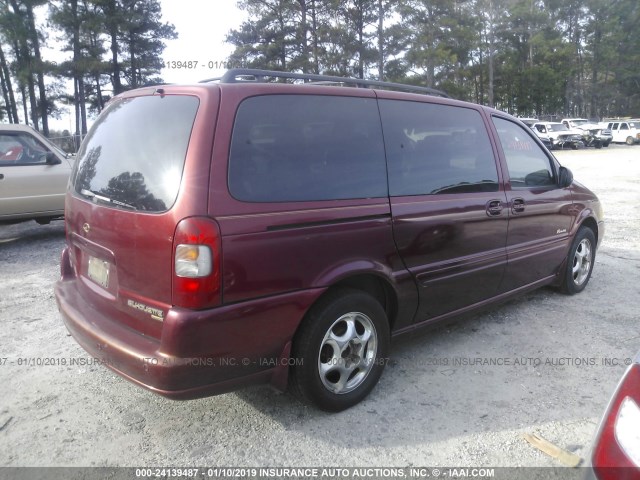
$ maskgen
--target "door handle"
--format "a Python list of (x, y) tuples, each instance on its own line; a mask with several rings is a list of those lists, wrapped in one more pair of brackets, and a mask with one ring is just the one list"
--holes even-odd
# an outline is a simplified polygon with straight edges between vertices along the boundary
[(525, 200), (522, 198), (514, 198), (512, 201), (512, 205), (511, 209), (514, 214), (524, 212), (525, 208)]
[(503, 209), (503, 205), (501, 201), (499, 200), (492, 200), (486, 203), (486, 212), (488, 216), (492, 217), (501, 215)]

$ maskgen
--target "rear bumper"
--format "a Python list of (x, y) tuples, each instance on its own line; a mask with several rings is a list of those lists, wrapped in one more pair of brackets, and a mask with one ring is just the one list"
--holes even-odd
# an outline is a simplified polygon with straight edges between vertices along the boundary
[(144, 335), (108, 316), (95, 308), (79, 294), (75, 276), (64, 276), (55, 285), (56, 300), (66, 327), (79, 344), (94, 358), (133, 383), (173, 399), (188, 399), (224, 393), (252, 384), (272, 382), (279, 388), (285, 388), (288, 370), (290, 343), (296, 329), (309, 307), (325, 289), (306, 290), (200, 311), (170, 309), (163, 322), (161, 340)]

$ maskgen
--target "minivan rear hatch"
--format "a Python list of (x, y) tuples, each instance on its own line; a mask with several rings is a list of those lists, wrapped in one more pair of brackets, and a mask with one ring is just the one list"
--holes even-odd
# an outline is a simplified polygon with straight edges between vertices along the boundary
[(82, 298), (94, 308), (144, 334), (159, 338), (164, 317), (172, 301), (172, 243), (176, 226), (186, 209), (191, 214), (201, 214), (193, 205), (206, 205), (206, 189), (195, 188), (186, 193), (180, 191), (183, 177), (207, 177), (212, 139), (206, 139), (205, 146), (190, 147), (190, 143), (201, 99), (196, 95), (166, 94), (164, 89), (148, 89), (139, 93), (115, 99), (100, 116), (82, 145), (71, 180), (65, 215), (70, 258)]

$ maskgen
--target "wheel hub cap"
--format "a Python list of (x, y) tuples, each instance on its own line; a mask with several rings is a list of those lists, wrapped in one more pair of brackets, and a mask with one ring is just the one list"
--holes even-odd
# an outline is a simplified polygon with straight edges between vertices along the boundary
[(592, 257), (592, 249), (590, 241), (585, 238), (580, 243), (576, 249), (573, 260), (572, 273), (574, 283), (579, 286), (583, 284), (587, 278), (591, 269)]
[(377, 334), (371, 319), (363, 313), (351, 312), (342, 316), (335, 321), (324, 336), (318, 358), (318, 373), (323, 384), (330, 392), (338, 394), (345, 394), (354, 390), (363, 383), (374, 365), (377, 349)]

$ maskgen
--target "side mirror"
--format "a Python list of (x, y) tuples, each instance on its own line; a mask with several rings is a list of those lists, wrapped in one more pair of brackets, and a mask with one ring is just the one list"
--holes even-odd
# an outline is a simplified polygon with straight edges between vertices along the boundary
[(573, 182), (573, 175), (571, 171), (567, 168), (561, 166), (559, 170), (559, 181), (558, 183), (561, 188), (566, 188), (570, 186)]
[(52, 152), (47, 152), (46, 155), (46, 162), (44, 162), (48, 165), (57, 165), (62, 163), (60, 159)]

